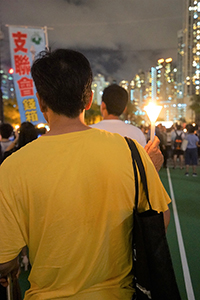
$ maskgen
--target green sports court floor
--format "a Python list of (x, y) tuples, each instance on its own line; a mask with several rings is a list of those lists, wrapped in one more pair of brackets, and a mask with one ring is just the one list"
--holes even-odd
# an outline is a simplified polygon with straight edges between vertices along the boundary
[[(172, 204), (170, 204), (171, 216), (170, 224), (168, 228), (167, 237), (177, 280), (182, 300), (200, 300), (200, 165), (197, 168), (198, 177), (191, 177), (191, 171), (189, 177), (184, 176), (185, 170), (173, 169), (170, 167), (167, 169), (161, 169), (159, 173), (164, 186), (172, 199)], [(23, 295), (29, 285), (27, 278), (28, 276), (28, 272), (21, 272), (20, 279), (20, 283)]]
[(168, 241), (171, 252), (172, 259), (179, 288), (182, 300), (196, 300), (200, 299), (200, 165), (197, 168), (198, 177), (192, 177), (192, 170), (190, 170), (189, 178), (185, 176), (185, 170), (175, 169), (170, 168), (166, 169), (161, 169), (160, 174), (161, 179), (172, 200), (172, 204), (170, 204), (171, 215), (171, 219), (167, 234)]

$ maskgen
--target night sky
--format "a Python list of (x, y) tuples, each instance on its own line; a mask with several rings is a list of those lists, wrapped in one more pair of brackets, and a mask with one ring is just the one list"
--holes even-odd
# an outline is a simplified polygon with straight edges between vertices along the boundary
[(53, 28), (53, 30), (48, 30), (49, 44), (52, 50), (62, 47), (74, 49), (82, 52), (90, 61), (94, 75), (98, 73), (108, 76), (119, 81), (122, 79), (131, 80), (139, 69), (146, 71), (152, 66), (156, 64), (157, 59), (171, 57), (176, 61), (177, 53), (177, 31), (182, 29), (183, 22), (184, 0), (73, 0), (0, 0), (0, 23), (4, 38), (1, 42), (1, 59), (4, 66), (10, 67), (10, 59), (8, 35), (8, 28), (4, 25), (18, 25), (37, 26)]

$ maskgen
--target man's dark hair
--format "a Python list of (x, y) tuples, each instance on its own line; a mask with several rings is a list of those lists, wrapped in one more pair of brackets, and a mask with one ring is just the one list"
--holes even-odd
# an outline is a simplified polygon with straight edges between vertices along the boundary
[(182, 130), (182, 126), (178, 124), (176, 127), (177, 130)]
[(102, 100), (106, 105), (106, 106), (108, 113), (116, 116), (120, 116), (123, 112), (128, 102), (128, 94), (126, 90), (120, 86), (116, 84), (113, 84), (105, 88), (102, 96)]
[(7, 139), (12, 135), (13, 131), (13, 127), (8, 123), (4, 123), (0, 125), (0, 134), (2, 137), (3, 138)]
[(187, 128), (188, 133), (194, 133), (195, 131), (195, 127), (191, 124), (187, 124), (186, 128)]
[(89, 62), (84, 55), (76, 51), (65, 49), (57, 49), (51, 53), (44, 51), (41, 52), (32, 65), (31, 72), (37, 91), (39, 95), (48, 107), (58, 114), (63, 114), (70, 118), (75, 118), (82, 112), (89, 101), (91, 94), (92, 72)]

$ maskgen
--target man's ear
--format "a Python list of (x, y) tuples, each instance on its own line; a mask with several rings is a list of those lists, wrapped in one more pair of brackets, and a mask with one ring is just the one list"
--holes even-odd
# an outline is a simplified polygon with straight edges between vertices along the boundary
[(126, 106), (123, 112), (124, 113), (126, 113), (127, 109), (127, 106)]
[(101, 105), (100, 107), (102, 111), (106, 109), (107, 109), (105, 102), (104, 103), (102, 100)]
[(40, 108), (41, 112), (43, 113), (47, 111), (47, 106), (43, 100), (39, 95), (37, 91), (36, 94)]
[(90, 99), (88, 104), (86, 105), (85, 110), (89, 110), (92, 104), (94, 94), (92, 90), (91, 92)]
[(108, 114), (107, 110), (107, 106), (106, 106), (105, 102), (102, 101), (100, 106), (100, 110), (101, 114), (103, 117), (103, 118), (107, 116)]

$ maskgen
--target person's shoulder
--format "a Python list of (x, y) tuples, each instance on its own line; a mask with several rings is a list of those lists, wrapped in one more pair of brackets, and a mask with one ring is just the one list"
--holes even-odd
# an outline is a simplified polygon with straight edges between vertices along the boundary
[(124, 139), (119, 133), (115, 132), (111, 132), (108, 130), (94, 127), (94, 129), (92, 126), (92, 130), (90, 132), (92, 135), (92, 140), (96, 138), (97, 139), (101, 140), (102, 139), (107, 140), (111, 139), (113, 140)]
[(100, 129), (99, 128), (101, 129), (101, 127), (104, 127), (105, 121), (106, 120), (103, 120), (99, 122), (91, 125), (89, 125), (89, 127), (94, 128)]
[(138, 143), (142, 145), (143, 148), (146, 144), (146, 138), (144, 134), (141, 129), (131, 124), (126, 124), (126, 130), (127, 128), (126, 132), (129, 138), (137, 140)]
[(23, 148), (18, 149), (17, 147), (9, 152), (7, 157), (5, 157), (5, 159), (2, 165), (5, 164), (8, 166), (11, 165), (20, 165), (21, 163), (26, 161), (26, 159), (28, 160), (31, 155), (33, 157), (30, 159), (34, 158), (35, 149), (37, 149), (37, 147), (36, 142), (37, 144), (39, 139), (36, 139), (22, 147)]
[(124, 123), (127, 129), (128, 129), (133, 132), (138, 132), (136, 133), (144, 135), (141, 129), (138, 127), (132, 124), (130, 124)]

